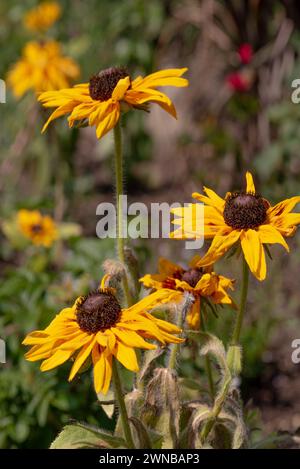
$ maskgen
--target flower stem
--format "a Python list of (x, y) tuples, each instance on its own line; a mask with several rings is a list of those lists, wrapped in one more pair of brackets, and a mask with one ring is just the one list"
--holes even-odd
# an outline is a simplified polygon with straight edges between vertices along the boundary
[(244, 257), (243, 258), (243, 270), (242, 287), (240, 305), (233, 333), (232, 340), (232, 345), (239, 345), (240, 339), (241, 330), (244, 316), (247, 299), (248, 288), (249, 280), (249, 269), (246, 261)]
[[(215, 395), (215, 388), (213, 378), (211, 363), (211, 361), (208, 355), (206, 355), (205, 358), (205, 367), (208, 380), (208, 383), (210, 395), (213, 401), (214, 401)], [(204, 333), (206, 330), (204, 316), (204, 314), (202, 314), (201, 317), (202, 329)]]
[[(124, 217), (123, 209), (121, 201), (121, 197), (123, 194), (123, 160), (122, 139), (122, 135), (120, 122), (119, 120), (114, 129), (115, 158), (116, 196), (117, 218), (117, 252), (119, 260), (126, 268), (125, 258), (124, 247)], [(132, 299), (128, 283), (126, 272), (123, 278), (123, 288), (127, 304), (129, 307), (132, 303)]]
[[(168, 368), (170, 369), (174, 369), (176, 368), (177, 360), (177, 355), (180, 349), (180, 343), (176, 343), (171, 345), (171, 348), (168, 361)], [(184, 321), (187, 311), (189, 307), (189, 302), (185, 302), (187, 303), (178, 311), (177, 312), (177, 318), (176, 325), (181, 329), (182, 329)]]
[(115, 359), (113, 357), (112, 364), (112, 368), (113, 380), (116, 398), (118, 402), (123, 429), (125, 438), (129, 449), (134, 449), (134, 444), (132, 435), (129, 421), (126, 407), (123, 395), (122, 387), (118, 369), (118, 365)]
[(200, 440), (202, 445), (204, 444), (216, 421), (222, 409), (224, 403), (227, 397), (231, 381), (230, 377), (229, 379), (228, 377), (223, 384), (222, 390), (218, 397), (215, 401), (211, 414), (210, 418), (208, 419), (201, 432), (200, 436)]
[[(203, 428), (200, 437), (201, 443), (204, 444), (212, 429), (220, 413), (227, 398), (231, 382), (233, 378), (229, 375), (223, 383), (222, 389), (214, 403), (210, 418), (206, 423)], [(243, 274), (242, 285), (241, 298), (239, 310), (236, 320), (232, 338), (232, 346), (238, 346), (240, 341), (240, 337), (243, 320), (247, 299), (248, 288), (249, 280), (249, 269), (246, 261), (243, 256)]]

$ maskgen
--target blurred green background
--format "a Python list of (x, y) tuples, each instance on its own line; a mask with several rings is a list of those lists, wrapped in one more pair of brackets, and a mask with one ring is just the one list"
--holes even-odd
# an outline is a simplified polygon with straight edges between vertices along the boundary
[[(136, 112), (125, 115), (125, 150), (126, 186), (130, 201), (155, 202), (189, 202), (194, 189), (200, 191), (203, 184), (214, 189), (221, 195), (244, 184), (244, 172), (249, 169), (253, 172), (260, 192), (273, 203), (300, 193), (300, 170), (299, 143), (300, 106), (291, 102), (292, 80), (300, 76), (300, 17), (298, 1), (140, 0), (59, 0), (64, 15), (47, 35), (61, 41), (65, 53), (77, 61), (81, 69), (80, 82), (86, 82), (95, 72), (113, 65), (125, 65), (133, 76), (150, 73), (161, 68), (189, 67), (190, 88), (167, 90), (178, 110), (178, 122), (153, 106), (149, 115)], [(39, 107), (33, 92), (17, 102), (8, 89), (6, 105), (1, 104), (0, 189), (1, 198), (0, 213), (2, 226), (21, 208), (37, 208), (52, 215), (59, 221), (76, 223), (82, 227), (82, 235), (71, 236), (59, 246), (59, 252), (20, 246), (1, 232), (0, 336), (7, 342), (7, 364), (0, 364), (0, 448), (47, 447), (64, 423), (73, 418), (109, 426), (109, 421), (96, 401), (88, 372), (70, 384), (66, 381), (68, 364), (56, 371), (41, 374), (38, 365), (25, 362), (21, 342), (27, 332), (45, 326), (60, 309), (97, 284), (101, 276), (103, 259), (115, 255), (111, 240), (98, 240), (95, 235), (96, 207), (101, 201), (113, 201), (112, 134), (97, 142), (92, 128), (69, 130), (64, 119), (55, 123), (57, 139), (55, 146), (49, 144), (49, 134), (41, 135), (40, 131), (47, 114)], [(297, 337), (300, 319), (299, 271), (300, 241), (297, 235), (290, 243), (292, 252), (290, 256), (277, 247), (272, 248), (273, 261), (269, 261), (268, 279), (262, 285), (253, 279), (244, 333), (244, 372), (242, 389), (244, 400), (250, 399), (260, 409), (263, 427), (266, 432), (280, 429), (292, 431), (300, 427), (299, 374), (297, 366), (291, 363), (291, 340)], [(38, 2), (2, 0), (0, 6), (0, 34), (1, 46), (0, 77), (4, 79), (10, 67), (17, 61), (26, 42), (34, 37), (21, 26), (24, 13)], [(156, 271), (157, 258), (161, 255), (183, 263), (194, 253), (184, 251), (184, 243), (165, 240), (139, 241), (134, 244), (141, 261), (141, 273)], [(212, 319), (209, 327), (227, 341), (232, 323), (232, 313), (223, 309), (218, 320)], [(253, 47), (253, 58), (249, 64), (241, 64), (237, 53), (239, 46), (247, 42)], [(218, 272), (239, 279), (240, 274), (234, 263), (222, 261), (217, 268)], [(233, 73), (241, 74), (247, 82), (247, 90), (239, 91), (230, 86), (228, 78)], [(193, 369), (184, 361), (182, 370), (186, 375), (202, 373), (202, 364), (195, 362)]]

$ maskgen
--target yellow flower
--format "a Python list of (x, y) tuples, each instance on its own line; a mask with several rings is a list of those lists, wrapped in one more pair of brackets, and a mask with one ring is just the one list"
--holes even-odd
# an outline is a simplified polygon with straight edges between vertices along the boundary
[[(246, 177), (246, 191), (230, 193), (223, 199), (210, 189), (204, 187), (205, 196), (194, 192), (193, 197), (204, 204), (204, 237), (213, 239), (211, 246), (205, 256), (197, 263), (198, 267), (209, 265), (215, 262), (227, 252), (229, 248), (239, 241), (246, 261), (253, 275), (260, 280), (264, 280), (266, 276), (266, 264), (264, 248), (263, 244), (272, 244), (279, 243), (289, 252), (289, 248), (284, 238), (292, 236), (300, 222), (300, 213), (290, 213), (300, 200), (300, 195), (285, 200), (273, 206), (256, 192), (252, 176), (248, 171)], [(182, 217), (173, 221), (181, 227), (170, 234), (173, 238), (186, 239), (199, 237), (197, 231), (193, 230), (196, 220), (190, 219), (191, 209), (187, 208), (172, 210), (174, 214)]]
[[(69, 376), (70, 382), (91, 355), (93, 366), (95, 391), (106, 394), (109, 388), (112, 374), (112, 360), (114, 356), (124, 367), (136, 373), (139, 368), (136, 355), (135, 348), (148, 349), (155, 349), (156, 345), (149, 343), (143, 339), (153, 339), (164, 345), (171, 343), (181, 343), (184, 339), (174, 336), (182, 331), (178, 327), (170, 323), (153, 317), (148, 311), (154, 307), (161, 299), (157, 293), (148, 296), (129, 308), (122, 309), (116, 298), (113, 289), (105, 287), (106, 275), (102, 280), (100, 289), (90, 293), (86, 296), (77, 298), (73, 306), (62, 310), (44, 331), (35, 331), (27, 335), (22, 344), (32, 346), (25, 356), (27, 360), (32, 361), (43, 360), (40, 371), (48, 371), (62, 364), (76, 354)], [(170, 297), (170, 293), (167, 289), (162, 301), (166, 302)]]
[(42, 245), (45, 247), (50, 247), (57, 238), (58, 237), (57, 230), (56, 226), (53, 220), (50, 216), (43, 216), (39, 211), (35, 210), (31, 211), (29, 210), (21, 209), (17, 214), (17, 220), (19, 227), (21, 231), (25, 237), (31, 240), (34, 245)]
[(122, 109), (139, 108), (145, 110), (148, 102), (154, 102), (176, 118), (176, 111), (172, 102), (166, 95), (155, 88), (162, 86), (184, 87), (188, 85), (188, 81), (180, 76), (186, 72), (187, 68), (163, 70), (152, 74), (144, 78), (140, 76), (132, 80), (125, 68), (112, 67), (93, 76), (88, 83), (76, 85), (72, 88), (51, 92), (45, 92), (39, 96), (39, 101), (46, 107), (53, 107), (57, 108), (52, 114), (41, 131), (45, 131), (51, 121), (63, 115), (70, 114), (68, 121), (70, 127), (87, 119), (89, 126), (96, 126), (96, 134), (99, 139), (115, 126), (119, 120)]
[(189, 265), (189, 269), (185, 270), (180, 266), (169, 261), (163, 258), (159, 259), (159, 273), (152, 275), (148, 274), (139, 280), (146, 286), (144, 287), (155, 289), (161, 294), (163, 299), (165, 296), (165, 289), (173, 290), (177, 291), (177, 298), (172, 293), (172, 299), (178, 300), (183, 298), (185, 292), (189, 292), (194, 296), (195, 300), (191, 309), (188, 313), (186, 319), (188, 326), (194, 329), (199, 328), (200, 322), (200, 316), (201, 298), (208, 299), (215, 304), (227, 304), (234, 306), (233, 301), (226, 291), (228, 289), (233, 290), (233, 281), (225, 277), (218, 275), (209, 269), (198, 268), (196, 264), (200, 261), (200, 256), (194, 256)]
[(27, 12), (24, 17), (24, 23), (27, 29), (31, 31), (38, 32), (44, 32), (50, 28), (57, 20), (61, 15), (61, 7), (57, 2), (53, 1), (45, 1)]
[(32, 89), (36, 92), (55, 90), (69, 86), (70, 82), (76, 78), (79, 74), (79, 67), (71, 58), (62, 56), (60, 44), (53, 40), (44, 42), (37, 42), (33, 41), (26, 44), (22, 54), (22, 58), (16, 63), (8, 73), (7, 79), (9, 87), (11, 87), (16, 98), (22, 97), (28, 90)]

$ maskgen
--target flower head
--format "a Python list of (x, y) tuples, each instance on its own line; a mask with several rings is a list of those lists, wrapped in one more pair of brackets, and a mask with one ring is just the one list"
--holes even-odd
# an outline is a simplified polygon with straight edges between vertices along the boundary
[(34, 32), (44, 32), (50, 28), (57, 20), (61, 15), (61, 7), (57, 2), (53, 1), (44, 1), (37, 6), (33, 8), (26, 13), (24, 17), (24, 23), (27, 29)]
[(239, 72), (233, 72), (228, 75), (226, 79), (228, 85), (233, 91), (238, 92), (245, 92), (249, 90), (250, 86), (249, 80), (241, 73)]
[(123, 107), (145, 109), (148, 102), (155, 102), (174, 117), (176, 117), (176, 110), (171, 100), (163, 93), (156, 89), (161, 86), (168, 86), (183, 87), (188, 85), (188, 81), (180, 76), (188, 69), (175, 69), (163, 70), (149, 75), (144, 78), (140, 77), (132, 79), (126, 69), (121, 67), (111, 67), (91, 77), (89, 83), (76, 85), (72, 88), (64, 89), (42, 93), (39, 97), (39, 101), (46, 107), (56, 107), (41, 131), (45, 131), (51, 121), (61, 116), (69, 114), (68, 120), (70, 128), (81, 121), (87, 120), (89, 126), (96, 126), (96, 135), (99, 139), (117, 124)]
[(163, 299), (156, 293), (148, 296), (129, 308), (122, 309), (116, 297), (113, 289), (105, 287), (106, 275), (102, 281), (99, 289), (90, 293), (86, 296), (77, 298), (72, 307), (63, 309), (44, 331), (35, 331), (27, 335), (22, 344), (32, 346), (25, 356), (28, 361), (36, 361), (42, 359), (41, 370), (48, 371), (64, 363), (73, 356), (75, 357), (68, 380), (72, 380), (91, 355), (94, 371), (94, 384), (96, 392), (107, 393), (110, 384), (112, 372), (112, 362), (113, 356), (130, 371), (137, 372), (139, 368), (134, 348), (149, 349), (155, 349), (157, 346), (144, 340), (151, 339), (163, 344), (184, 342), (181, 338), (174, 336), (182, 331), (178, 327), (168, 322), (156, 318), (148, 312), (160, 302), (167, 302), (170, 298), (170, 293), (167, 289)]
[(24, 209), (21, 209), (17, 214), (17, 221), (20, 229), (23, 235), (27, 238), (31, 240), (34, 245), (42, 245), (45, 247), (50, 247), (57, 238), (58, 236), (57, 229), (55, 224), (53, 220), (50, 216), (43, 216), (39, 211), (35, 210), (32, 211)]
[[(266, 264), (264, 248), (264, 244), (272, 244), (279, 243), (289, 252), (289, 248), (284, 238), (292, 236), (300, 222), (300, 213), (290, 213), (300, 200), (300, 195), (285, 200), (273, 206), (256, 191), (252, 176), (248, 171), (246, 177), (246, 190), (226, 194), (224, 199), (220, 197), (212, 190), (204, 187), (205, 195), (194, 193), (193, 197), (204, 204), (204, 237), (213, 239), (211, 246), (205, 256), (197, 264), (198, 268), (212, 264), (225, 254), (235, 243), (240, 242), (243, 253), (251, 271), (257, 279), (264, 280), (266, 276)], [(192, 211), (184, 209), (173, 209), (174, 214), (181, 216), (181, 219), (175, 219), (174, 223), (184, 226), (185, 234), (181, 227), (172, 233), (172, 238), (196, 238), (200, 236), (193, 228), (194, 222), (185, 218), (191, 216)]]
[(70, 82), (79, 76), (79, 67), (71, 58), (63, 56), (61, 52), (61, 47), (59, 43), (53, 40), (40, 42), (34, 41), (27, 43), (22, 53), (22, 57), (12, 68), (8, 73), (8, 85), (12, 88), (14, 95), (18, 98), (22, 97), (30, 88), (36, 92), (55, 90), (69, 86)]
[(177, 292), (177, 301), (182, 298), (186, 292), (192, 294), (195, 300), (190, 310), (187, 315), (186, 319), (188, 326), (194, 329), (199, 328), (201, 317), (200, 319), (201, 298), (209, 300), (215, 304), (228, 304), (233, 306), (233, 301), (226, 290), (233, 289), (233, 281), (225, 277), (218, 275), (209, 268), (203, 268), (196, 266), (201, 258), (195, 255), (189, 264), (189, 268), (186, 269), (163, 258), (159, 259), (159, 273), (152, 275), (148, 274), (139, 280), (145, 285), (145, 287), (154, 289), (161, 293), (164, 299), (165, 293), (165, 289), (174, 290)]
[(253, 55), (253, 49), (250, 43), (242, 43), (238, 49), (238, 55), (240, 60), (242, 64), (246, 65), (250, 63), (252, 61)]

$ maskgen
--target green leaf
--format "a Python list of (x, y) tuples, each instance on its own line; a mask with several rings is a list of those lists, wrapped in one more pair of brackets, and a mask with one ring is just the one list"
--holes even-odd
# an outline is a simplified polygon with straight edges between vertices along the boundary
[(89, 425), (88, 424), (74, 423), (75, 424), (66, 425), (50, 446), (50, 449), (73, 449), (95, 447), (117, 448), (122, 447), (126, 447), (125, 442), (122, 438), (117, 437), (105, 431)]

